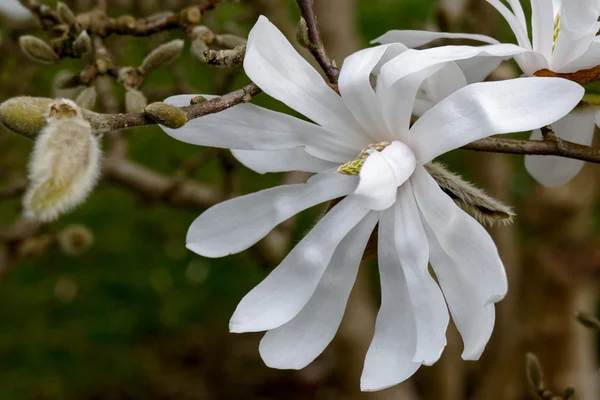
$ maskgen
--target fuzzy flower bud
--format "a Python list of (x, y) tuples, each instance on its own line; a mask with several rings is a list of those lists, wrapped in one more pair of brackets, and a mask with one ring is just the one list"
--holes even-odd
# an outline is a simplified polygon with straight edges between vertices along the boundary
[(71, 256), (79, 256), (88, 252), (94, 243), (94, 235), (92, 231), (83, 225), (69, 225), (57, 235), (57, 243), (64, 254)]
[(180, 56), (184, 46), (184, 40), (174, 40), (156, 48), (149, 54), (145, 58), (140, 68), (140, 73), (146, 74), (170, 64)]
[(73, 43), (73, 49), (75, 54), (79, 56), (84, 55), (88, 53), (92, 50), (92, 41), (88, 33), (84, 29)]
[(27, 55), (31, 59), (36, 62), (44, 64), (52, 64), (56, 62), (60, 59), (52, 47), (42, 40), (34, 36), (28, 35), (24, 35), (19, 38), (19, 44), (23, 53)]
[(306, 20), (302, 17), (301, 17), (296, 30), (296, 39), (299, 44), (303, 47), (308, 48), (310, 47), (310, 42), (308, 34), (308, 28)]
[(83, 90), (76, 98), (75, 103), (82, 108), (90, 110), (95, 106), (97, 97), (97, 93), (95, 87), (91, 86)]
[(98, 180), (101, 169), (101, 154), (100, 145), (97, 137), (93, 135), (91, 126), (83, 117), (80, 108), (72, 101), (64, 99), (53, 101), (50, 105), (47, 117), (47, 124), (37, 137), (29, 164), (29, 176), (30, 184), (23, 200), (24, 211), (26, 216), (43, 222), (51, 221), (80, 204), (86, 199)]
[(186, 124), (188, 120), (187, 115), (179, 108), (165, 103), (157, 102), (151, 104), (144, 109), (145, 113), (150, 119), (159, 124), (172, 129), (176, 129), (180, 128)]
[(43, 128), (46, 124), (45, 114), (53, 100), (49, 98), (25, 97), (16, 97), (6, 101), (0, 105), (0, 123), (10, 130), (16, 133), (33, 139)]
[(63, 2), (58, 2), (56, 8), (56, 10), (62, 21), (68, 25), (73, 25), (77, 23), (76, 18), (74, 13), (70, 8), (68, 5)]
[(145, 95), (141, 91), (131, 88), (126, 88), (125, 101), (125, 108), (128, 113), (134, 113), (143, 112), (145, 107), (147, 106), (147, 99)]

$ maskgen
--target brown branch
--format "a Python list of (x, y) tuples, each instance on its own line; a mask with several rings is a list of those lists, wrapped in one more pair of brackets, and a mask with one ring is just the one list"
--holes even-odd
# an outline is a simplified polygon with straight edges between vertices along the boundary
[(297, 0), (302, 16), (306, 22), (308, 31), (309, 49), (327, 76), (330, 82), (334, 84), (338, 82), (339, 70), (332, 62), (328, 56), (322, 42), (317, 24), (317, 20), (313, 6), (313, 0)]
[(600, 79), (600, 65), (589, 69), (580, 70), (572, 73), (558, 73), (545, 69), (540, 70), (534, 73), (535, 76), (542, 77), (557, 77), (567, 79), (583, 85), (590, 82)]
[(463, 149), (479, 151), (514, 154), (535, 155), (551, 155), (591, 162), (596, 163), (600, 163), (600, 150), (590, 147), (563, 140), (557, 137), (551, 140), (542, 140), (538, 141), (513, 139), (493, 137), (483, 139), (479, 140), (462, 147)]

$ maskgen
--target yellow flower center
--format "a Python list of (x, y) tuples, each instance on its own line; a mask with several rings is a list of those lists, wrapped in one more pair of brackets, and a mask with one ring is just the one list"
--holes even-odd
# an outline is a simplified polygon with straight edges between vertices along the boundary
[(556, 17), (554, 25), (553, 44), (552, 51), (554, 51), (560, 32), (560, 12), (559, 12)]
[(382, 142), (375, 144), (371, 144), (361, 151), (357, 158), (342, 165), (337, 169), (337, 172), (342, 174), (349, 175), (358, 175), (367, 157), (371, 154), (376, 151), (380, 152), (392, 143), (388, 142)]

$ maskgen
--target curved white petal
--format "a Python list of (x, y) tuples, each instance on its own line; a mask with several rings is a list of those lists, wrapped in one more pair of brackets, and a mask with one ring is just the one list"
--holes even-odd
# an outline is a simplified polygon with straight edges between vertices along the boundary
[(346, 58), (341, 70), (338, 83), (342, 98), (347, 107), (368, 134), (373, 142), (381, 139), (381, 135), (387, 131), (387, 127), (383, 119), (380, 102), (371, 85), (370, 78), (372, 72), (393, 57), (404, 51), (406, 47), (400, 44), (389, 44), (361, 50)]
[(334, 173), (322, 173), (312, 178), (305, 184), (284, 185), (233, 199), (218, 204), (212, 207), (199, 216), (191, 225), (187, 235), (186, 246), (195, 253), (208, 257), (221, 257), (242, 251), (250, 247), (261, 239), (280, 223), (301, 211), (323, 202), (344, 196), (352, 192), (357, 186), (357, 178)]
[(274, 270), (263, 281), (244, 297), (237, 307), (230, 321), (230, 331), (235, 333), (262, 331), (279, 327), (294, 318), (305, 306), (315, 291), (337, 247), (347, 234), (370, 212), (350, 195), (329, 211), (289, 254), (278, 267)]
[[(250, 104), (241, 104), (220, 112), (204, 116), (190, 121), (180, 129), (172, 129), (161, 126), (164, 131), (175, 139), (188, 143), (199, 145), (222, 148), (248, 150), (267, 150), (288, 149), (300, 146), (306, 146), (308, 152), (317, 157), (336, 162), (345, 162), (354, 156), (363, 148), (362, 143), (356, 143), (351, 140), (346, 141), (343, 134), (328, 130), (314, 124), (299, 119), (286, 114), (273, 111)], [(179, 107), (189, 105), (191, 100), (196, 95), (181, 95), (168, 98), (165, 102)]]
[(240, 162), (248, 168), (261, 174), (275, 172), (300, 171), (318, 173), (338, 166), (339, 164), (323, 160), (307, 153), (304, 148), (299, 147), (290, 149), (261, 151), (255, 150), (231, 150), (234, 157)]
[(324, 350), (334, 337), (342, 319), (348, 298), (355, 280), (363, 253), (367, 243), (379, 218), (379, 213), (371, 212), (345, 237), (335, 251), (330, 263), (310, 300), (298, 315), (284, 325), (267, 332), (261, 341), (259, 348), (262, 358), (268, 367), (283, 369), (301, 369), (308, 365)]
[(337, 131), (343, 131), (348, 136), (358, 137), (364, 134), (360, 126), (346, 108), (340, 96), (335, 93), (327, 84), (318, 72), (303, 58), (297, 52), (280, 31), (265, 16), (261, 16), (249, 34), (246, 53), (244, 61), (244, 69), (247, 75), (266, 93), (287, 105), (322, 126)]
[(433, 104), (436, 104), (458, 90), (467, 85), (466, 77), (460, 67), (455, 62), (447, 62), (443, 68), (432, 75), (423, 83), (422, 88), (427, 95), (427, 99)]
[(565, 79), (528, 77), (497, 82), (488, 82), (472, 84), (454, 93), (425, 113), (412, 127), (410, 133), (410, 145), (422, 165), (440, 155), (474, 141), (491, 135), (531, 130), (551, 123), (563, 117), (578, 104), (584, 93), (583, 87)]
[(600, 64), (600, 37), (596, 36), (587, 50), (579, 57), (566, 64), (561, 66), (559, 72), (566, 72), (564, 73), (575, 72), (584, 69), (588, 69)]
[(381, 306), (377, 316), (374, 336), (366, 356), (364, 367), (361, 379), (361, 390), (366, 391), (381, 390), (398, 384), (412, 376), (421, 365), (413, 360), (417, 344), (417, 332), (414, 311), (411, 304), (408, 285), (399, 261), (396, 245), (394, 241), (395, 215), (394, 208), (382, 212), (379, 224), (378, 258), (381, 286)]
[(493, 44), (500, 43), (495, 39), (485, 35), (476, 34), (460, 33), (435, 32), (415, 30), (391, 30), (371, 42), (372, 43), (388, 44), (391, 43), (401, 43), (410, 48), (414, 48), (422, 46), (439, 39), (465, 39), (478, 41)]
[(412, 361), (430, 366), (439, 359), (446, 344), (446, 331), (449, 321), (449, 316), (445, 300), (439, 287), (430, 274), (428, 269), (429, 255), (428, 241), (423, 226), (411, 184), (409, 179), (398, 190), (398, 196), (395, 206), (395, 228), (394, 233), (396, 250), (406, 280), (415, 319), (416, 329), (416, 349)]
[(564, 72), (571, 63), (575, 63), (577, 59), (585, 56), (586, 52), (588, 52), (596, 37), (596, 33), (600, 27), (600, 22), (596, 26), (596, 31), (591, 31), (584, 37), (576, 39), (571, 38), (565, 34), (559, 34), (552, 57), (550, 66), (552, 70), (562, 72)]
[(533, 50), (537, 51), (544, 55), (547, 59), (551, 58), (553, 49), (554, 27), (554, 14), (553, 9), (547, 0), (531, 0), (532, 12), (532, 38)]
[(421, 212), (430, 247), (430, 260), (444, 294), (454, 321), (465, 343), (463, 359), (477, 359), (481, 354), (492, 332), (494, 323), (492, 303), (502, 300), (507, 291), (507, 278), (496, 247), (486, 230), (476, 221), (457, 206), (439, 187), (435, 181), (421, 166), (417, 166), (411, 181), (417, 203)]
[(468, 83), (483, 82), (505, 59), (505, 58), (489, 56), (480, 56), (478, 57), (456, 61), (456, 63), (462, 71)]
[(407, 180), (415, 169), (416, 160), (411, 149), (402, 142), (395, 141), (387, 147), (381, 152), (374, 151), (366, 160), (360, 171), (360, 181), (354, 193), (359, 200), (368, 208), (374, 210), (383, 210), (389, 207), (395, 202), (396, 198), (397, 187)]
[(526, 19), (525, 16), (523, 8), (521, 4), (520, 0), (508, 0), (508, 2), (511, 7), (512, 11), (520, 25), (521, 25), (526, 33), (528, 32)]
[(523, 26), (520, 21), (520, 18), (516, 17), (505, 5), (498, 0), (485, 0), (490, 4), (503, 16), (508, 23), (511, 29), (515, 35), (517, 42), (521, 47), (531, 50), (532, 48), (527, 33), (526, 26)]
[[(558, 186), (567, 183), (578, 174), (584, 165), (583, 161), (554, 156), (530, 156), (525, 156), (525, 166), (530, 175), (543, 186), (550, 187)], [(591, 145), (595, 128), (595, 119), (597, 111), (596, 107), (588, 107), (582, 110), (576, 109), (560, 120), (552, 124), (553, 129), (557, 136), (566, 140), (585, 145)], [(531, 140), (541, 140), (542, 136), (540, 131), (536, 129), (531, 136)]]

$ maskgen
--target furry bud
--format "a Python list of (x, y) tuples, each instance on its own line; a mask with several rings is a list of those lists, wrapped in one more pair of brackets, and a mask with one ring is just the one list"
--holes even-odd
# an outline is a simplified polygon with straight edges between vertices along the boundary
[(68, 25), (75, 25), (77, 21), (74, 13), (70, 8), (69, 6), (62, 2), (58, 2), (56, 8), (56, 10), (62, 21)]
[(541, 365), (539, 359), (535, 355), (531, 353), (527, 353), (526, 358), (526, 372), (528, 381), (530, 386), (536, 393), (544, 390), (543, 375)]
[(19, 44), (22, 51), (31, 59), (36, 62), (44, 64), (52, 64), (56, 62), (60, 59), (52, 47), (42, 40), (34, 36), (28, 35), (24, 35), (19, 38)]
[(140, 68), (140, 73), (146, 74), (163, 67), (171, 63), (181, 55), (184, 45), (184, 40), (174, 40), (156, 48), (149, 54), (145, 58)]
[(172, 129), (177, 129), (185, 125), (188, 120), (187, 115), (180, 108), (164, 103), (156, 102), (158, 103), (153, 103), (146, 107), (144, 111), (150, 119), (157, 123)]
[(53, 100), (49, 98), (25, 97), (16, 97), (6, 101), (0, 105), (0, 123), (15, 133), (31, 138), (33, 138), (43, 129), (46, 124), (45, 114)]
[(310, 46), (310, 42), (308, 34), (308, 29), (306, 20), (302, 17), (301, 17), (296, 30), (296, 39), (299, 44), (303, 47), (305, 48), (309, 48)]
[(29, 175), (30, 185), (24, 197), (23, 203), (25, 216), (43, 222), (48, 222), (56, 219), (61, 215), (69, 211), (84, 201), (88, 196), (98, 180), (101, 169), (101, 154), (100, 145), (97, 137), (93, 135), (90, 123), (83, 119), (81, 109), (72, 101), (64, 99), (53, 101), (50, 105), (47, 114), (47, 124), (37, 137), (29, 164)]
[(215, 41), (218, 45), (227, 49), (233, 49), (241, 45), (246, 45), (247, 39), (243, 38), (243, 37), (231, 34), (222, 34), (215, 36)]
[(82, 108), (90, 110), (93, 109), (96, 103), (97, 95), (96, 88), (93, 86), (85, 88), (75, 99), (75, 103)]
[(191, 46), (190, 51), (192, 55), (195, 59), (203, 64), (207, 64), (207, 59), (205, 55), (205, 54), (209, 49), (208, 45), (202, 40), (200, 39), (195, 39), (197, 40), (193, 40)]
[(79, 256), (88, 252), (93, 245), (94, 241), (94, 235), (92, 231), (83, 225), (70, 225), (57, 234), (57, 241), (60, 248), (64, 254), (71, 256)]
[(80, 34), (77, 39), (73, 43), (73, 50), (76, 55), (80, 56), (84, 55), (88, 53), (92, 50), (92, 41), (88, 33), (84, 29)]
[(136, 89), (131, 88), (127, 88), (125, 98), (125, 108), (128, 113), (136, 113), (143, 112), (145, 107), (147, 106), (147, 99), (144, 94), (140, 91)]

